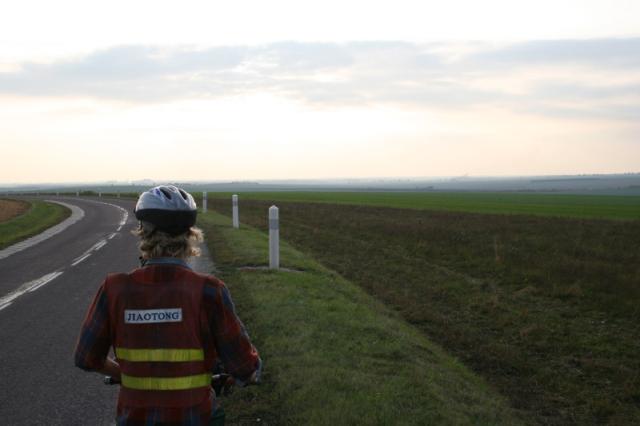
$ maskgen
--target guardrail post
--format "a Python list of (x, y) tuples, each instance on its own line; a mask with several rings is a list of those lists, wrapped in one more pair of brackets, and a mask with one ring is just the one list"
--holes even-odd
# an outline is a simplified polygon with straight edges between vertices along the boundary
[(202, 209), (203, 213), (206, 213), (207, 211), (207, 192), (203, 192), (202, 199)]
[(238, 195), (233, 194), (232, 199), (232, 207), (233, 213), (232, 215), (233, 227), (237, 229), (239, 228), (239, 221), (238, 200)]
[(275, 205), (269, 208), (269, 269), (279, 269), (279, 208)]

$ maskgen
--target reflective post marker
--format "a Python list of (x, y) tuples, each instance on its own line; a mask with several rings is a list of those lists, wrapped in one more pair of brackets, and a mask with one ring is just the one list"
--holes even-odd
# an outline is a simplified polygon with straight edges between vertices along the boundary
[(279, 269), (279, 209), (275, 205), (269, 208), (269, 269)]
[(100, 191), (98, 194), (99, 199), (100, 198), (102, 197), (102, 193)]
[(203, 213), (206, 213), (207, 211), (207, 192), (203, 192), (202, 199), (202, 209)]
[(233, 223), (233, 227), (237, 229), (239, 228), (239, 222), (238, 201), (238, 195), (233, 195), (232, 198), (232, 207), (233, 212), (232, 217)]
[(76, 194), (77, 197), (81, 196), (80, 195), (80, 191), (77, 191)]

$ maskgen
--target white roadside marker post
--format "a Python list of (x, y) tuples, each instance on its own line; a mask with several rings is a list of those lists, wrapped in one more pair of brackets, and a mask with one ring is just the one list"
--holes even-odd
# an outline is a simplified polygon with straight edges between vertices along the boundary
[(98, 194), (99, 199), (100, 198), (102, 197), (102, 193), (100, 191)]
[(238, 195), (233, 195), (232, 198), (232, 208), (233, 212), (232, 216), (233, 228), (238, 229), (239, 227), (239, 222), (238, 201)]
[(208, 199), (207, 196), (207, 192), (203, 192), (202, 205), (202, 209), (203, 213), (206, 213), (207, 211), (207, 203)]
[(81, 196), (80, 195), (80, 191), (77, 191), (76, 194), (77, 197)]
[(269, 269), (279, 269), (279, 209), (275, 205), (269, 208)]

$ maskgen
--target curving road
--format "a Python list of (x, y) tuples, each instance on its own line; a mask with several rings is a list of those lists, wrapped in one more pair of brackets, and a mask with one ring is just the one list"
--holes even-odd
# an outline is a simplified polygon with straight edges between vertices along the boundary
[(88, 306), (105, 275), (110, 272), (131, 270), (138, 265), (136, 239), (130, 232), (136, 224), (132, 211), (134, 204), (133, 200), (61, 198), (49, 197), (79, 208), (84, 215), (63, 230), (45, 240), (0, 259), (0, 423), (10, 425), (92, 425), (113, 424), (117, 388), (103, 385), (100, 375), (86, 373), (74, 367), (72, 355), (81, 323)]

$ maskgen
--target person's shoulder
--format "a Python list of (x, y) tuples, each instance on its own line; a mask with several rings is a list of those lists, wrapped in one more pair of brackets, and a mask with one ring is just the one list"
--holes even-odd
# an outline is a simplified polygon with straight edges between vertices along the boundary
[(117, 283), (129, 280), (130, 276), (130, 273), (120, 272), (113, 272), (107, 274), (105, 280), (104, 279), (105, 285), (107, 285), (113, 283)]
[(214, 275), (205, 273), (198, 272), (191, 269), (187, 269), (189, 270), (184, 270), (184, 273), (189, 276), (189, 280), (193, 282), (194, 281), (202, 282), (206, 286), (212, 287), (216, 288), (225, 286), (224, 282)]
[(226, 291), (224, 282), (218, 278), (214, 275), (210, 274), (205, 274), (197, 273), (199, 277), (203, 280), (203, 295), (205, 299), (213, 301), (218, 300)]
[(117, 294), (130, 280), (129, 273), (116, 272), (112, 272), (107, 274), (101, 286), (101, 291), (103, 291), (110, 295)]
[(216, 288), (220, 288), (225, 287), (225, 286), (224, 282), (214, 275), (210, 274), (200, 274), (204, 277), (205, 281), (205, 285), (208, 286)]

